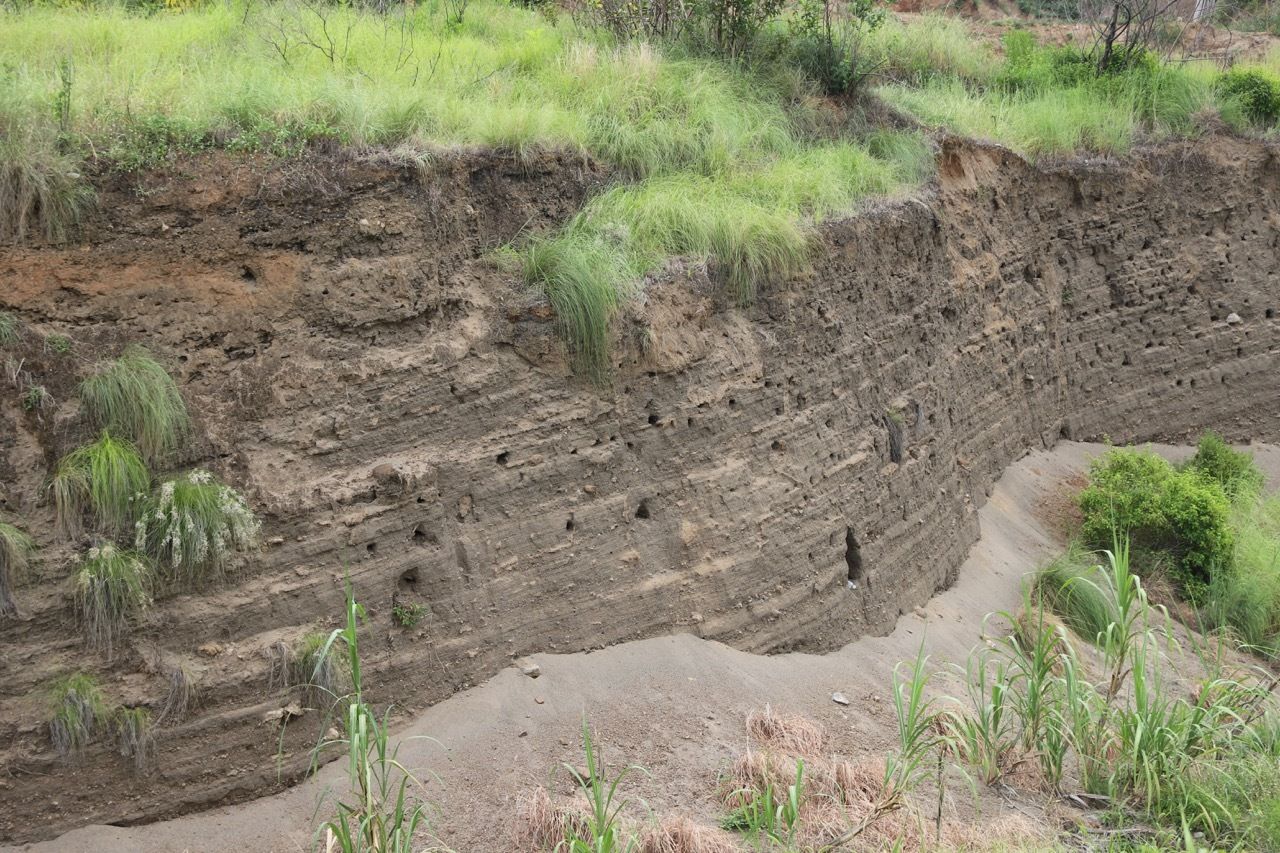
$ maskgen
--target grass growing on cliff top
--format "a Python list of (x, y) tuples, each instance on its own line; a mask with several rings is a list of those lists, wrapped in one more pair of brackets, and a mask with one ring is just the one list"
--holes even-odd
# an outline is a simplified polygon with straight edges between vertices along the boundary
[[(216, 147), (289, 154), (321, 139), (356, 146), (397, 146), (420, 151), (455, 145), (495, 146), (527, 155), (536, 147), (574, 148), (609, 163), (632, 181), (597, 198), (558, 236), (530, 247), (524, 260), (525, 278), (552, 301), (577, 366), (593, 374), (605, 372), (610, 318), (643, 278), (674, 255), (708, 261), (739, 302), (748, 302), (760, 283), (804, 268), (813, 222), (853, 208), (865, 196), (889, 192), (922, 176), (929, 159), (921, 141), (882, 134), (871, 147), (833, 138), (830, 114), (799, 75), (778, 64), (733, 65), (671, 46), (618, 42), (568, 20), (483, 0), (470, 4), (461, 22), (446, 23), (444, 9), (427, 3), (383, 17), (348, 6), (210, 4), (188, 12), (137, 17), (110, 5), (77, 10), (38, 8), (0, 14), (0, 66), (11, 68), (11, 92), (0, 108), (63, 149), (98, 152), (118, 168), (140, 168), (164, 161), (171, 153)], [(906, 65), (924, 67), (936, 56), (969, 71), (953, 44), (956, 30), (933, 27), (944, 35), (915, 41), (951, 48), (902, 50)]]

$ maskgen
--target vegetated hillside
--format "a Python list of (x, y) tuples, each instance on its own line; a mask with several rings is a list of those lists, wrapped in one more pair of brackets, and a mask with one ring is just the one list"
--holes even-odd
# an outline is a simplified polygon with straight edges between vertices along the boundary
[[(276, 785), (277, 726), (262, 719), (295, 699), (271, 681), (275, 648), (295, 648), (341, 614), (344, 572), (371, 613), (368, 690), (411, 710), (486, 677), (525, 651), (587, 649), (627, 639), (689, 629), (752, 650), (825, 649), (892, 626), (897, 615), (945, 586), (976, 533), (974, 512), (997, 473), (1025, 449), (1067, 437), (1184, 438), (1211, 424), (1235, 437), (1272, 437), (1280, 398), (1272, 381), (1277, 331), (1268, 276), (1275, 263), (1273, 158), (1264, 146), (1235, 142), (1155, 150), (1124, 163), (1084, 161), (1035, 168), (1007, 151), (946, 140), (933, 190), (824, 228), (810, 275), (773, 283), (749, 311), (726, 306), (702, 267), (677, 268), (649, 285), (618, 326), (612, 387), (575, 379), (548, 310), (485, 255), (529, 220), (549, 225), (595, 177), (554, 159), (535, 167), (464, 155), (426, 176), (336, 158), (265, 178), (215, 157), (149, 178), (147, 194), (113, 194), (83, 246), (14, 248), (4, 256), (5, 308), (21, 321), (22, 340), (7, 350), (62, 406), (24, 412), (16, 388), (5, 394), (4, 505), (48, 549), (37, 580), (14, 592), (24, 617), (2, 628), (13, 666), (3, 697), (9, 766), (40, 772), (4, 800), (5, 834), (26, 838), (91, 820), (133, 821), (258, 794)], [(139, 341), (172, 370), (193, 413), (196, 439), (181, 461), (202, 464), (245, 493), (262, 518), (265, 547), (223, 584), (161, 600), (110, 659), (85, 652), (68, 616), (67, 555), (42, 492), (49, 466), (85, 433), (72, 377)], [(70, 671), (93, 671), (112, 702), (159, 709), (175, 667), (198, 679), (203, 703), (186, 722), (157, 729), (156, 773), (137, 773), (105, 743), (90, 744), (74, 777), (59, 773), (44, 729), (47, 684)], [(314, 724), (305, 716), (285, 733), (285, 779), (305, 767)], [(417, 624), (405, 628), (392, 609), (419, 605)], [(110, 793), (128, 778), (127, 803)]]

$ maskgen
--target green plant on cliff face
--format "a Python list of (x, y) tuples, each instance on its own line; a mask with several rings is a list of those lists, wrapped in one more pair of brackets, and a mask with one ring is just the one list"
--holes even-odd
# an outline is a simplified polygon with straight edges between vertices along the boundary
[(111, 716), (110, 725), (113, 730), (120, 755), (133, 761), (136, 770), (143, 771), (148, 768), (154, 751), (154, 738), (150, 713), (144, 708), (134, 708), (120, 707)]
[(51, 714), (49, 722), (50, 734), (54, 748), (62, 758), (69, 759), (79, 755), (92, 739), (95, 733), (109, 721), (110, 713), (108, 706), (96, 681), (92, 676), (82, 673), (75, 673), (54, 682), (51, 692)]
[(86, 512), (92, 514), (95, 527), (103, 533), (117, 535), (133, 529), (138, 498), (146, 493), (150, 485), (150, 475), (145, 463), (131, 442), (118, 439), (104, 431), (97, 441), (74, 450), (59, 461), (50, 482), (50, 490), (54, 500), (59, 526), (68, 536), (77, 536), (81, 532)]
[(127, 632), (137, 617), (151, 606), (152, 569), (145, 559), (130, 552), (117, 550), (113, 544), (107, 543), (89, 549), (75, 576), (75, 610), (87, 644), (111, 656), (117, 643)]
[(13, 105), (0, 93), (0, 241), (25, 241), (35, 236), (54, 244), (67, 240), (92, 207), (94, 196), (92, 188), (82, 179), (77, 159), (58, 152), (50, 140), (36, 128), (22, 127), (23, 118), (10, 111)]
[(0, 311), (0, 346), (9, 346), (17, 343), (20, 339), (20, 328), (17, 318), (11, 313), (4, 311)]
[(88, 414), (96, 426), (131, 440), (150, 463), (161, 460), (178, 449), (190, 430), (190, 420), (185, 403), (172, 377), (145, 349), (131, 345), (118, 359), (99, 365), (93, 374), (80, 383), (79, 394)]
[(14, 584), (26, 574), (36, 550), (34, 541), (29, 535), (12, 524), (0, 521), (0, 618), (11, 617), (17, 614), (17, 608), (13, 596)]
[(345, 670), (349, 674), (351, 690), (338, 705), (342, 710), (340, 722), (341, 734), (335, 739), (326, 738), (316, 745), (313, 765), (325, 748), (338, 745), (346, 748), (349, 789), (336, 803), (336, 815), (316, 829), (316, 842), (325, 850), (346, 853), (414, 853), (414, 835), (427, 824), (426, 806), (413, 795), (411, 788), (419, 784), (413, 773), (399, 761), (399, 745), (391, 745), (389, 738), (390, 708), (380, 719), (364, 699), (362, 671), (358, 643), (358, 626), (365, 614), (347, 585), (346, 626), (312, 644), (317, 673), (321, 661), (327, 660), (333, 652), (345, 652)]
[(188, 587), (196, 586), (211, 575), (219, 575), (224, 569), (233, 553), (249, 549), (256, 544), (260, 525), (241, 493), (215, 480), (208, 471), (195, 470), (161, 484), (156, 493), (141, 501), (135, 528), (135, 549), (153, 556), (162, 570)]

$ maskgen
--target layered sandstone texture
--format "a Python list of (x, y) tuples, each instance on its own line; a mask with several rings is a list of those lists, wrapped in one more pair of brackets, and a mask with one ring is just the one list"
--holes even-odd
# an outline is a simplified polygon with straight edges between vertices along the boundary
[[(10, 354), (60, 405), (27, 413), (12, 382), (0, 390), (0, 505), (47, 545), (38, 575), (16, 592), (23, 616), (0, 624), (0, 840), (45, 837), (86, 822), (134, 823), (265, 793), (304, 771), (323, 715), (311, 710), (279, 732), (287, 692), (270, 686), (271, 650), (338, 623), (347, 575), (370, 615), (363, 647), (371, 696), (411, 712), (486, 678), (526, 652), (588, 650), (629, 639), (688, 631), (751, 651), (826, 650), (892, 627), (898, 615), (948, 585), (977, 534), (976, 511), (1009, 462), (1058, 438), (1184, 441), (1209, 426), (1234, 439), (1280, 440), (1280, 172), (1271, 146), (1218, 139), (1145, 151), (1125, 160), (1029, 164), (1006, 150), (944, 140), (933, 184), (822, 228), (809, 274), (767, 284), (748, 310), (725, 302), (713, 266), (673, 263), (618, 320), (611, 384), (592, 384), (571, 374), (548, 307), (526, 291), (497, 250), (517, 236), (554, 229), (610, 176), (569, 156), (519, 163), (494, 155), (456, 155), (422, 174), (389, 163), (339, 159), (272, 166), (205, 158), (126, 184), (102, 183), (100, 211), (77, 245), (6, 247), (0, 253), (0, 307), (18, 315), (28, 334)], [(42, 487), (53, 460), (88, 434), (75, 403), (75, 377), (129, 343), (142, 343), (172, 368), (196, 416), (198, 440), (182, 463), (207, 466), (247, 493), (264, 520), (263, 548), (220, 585), (163, 600), (110, 662), (83, 649), (68, 608), (71, 543), (59, 543)], [(203, 704), (187, 719), (160, 727), (155, 769), (141, 774), (102, 743), (70, 771), (54, 758), (45, 727), (48, 680), (77, 668), (95, 672), (114, 701), (158, 707), (177, 665), (199, 676)], [(426, 608), (418, 625), (405, 629), (392, 618), (394, 604)], [(72, 341), (68, 354), (48, 344), (56, 334)]]

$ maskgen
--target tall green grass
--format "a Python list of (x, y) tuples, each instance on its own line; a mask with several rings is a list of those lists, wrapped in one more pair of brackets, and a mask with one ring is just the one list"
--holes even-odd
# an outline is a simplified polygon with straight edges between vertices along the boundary
[[(528, 246), (523, 277), (551, 301), (575, 364), (598, 376), (607, 371), (609, 322), (622, 302), (639, 292), (643, 279), (677, 255), (708, 263), (736, 301), (746, 303), (761, 284), (799, 272), (807, 263), (813, 224), (851, 210), (860, 199), (917, 181), (929, 165), (927, 148), (911, 137), (869, 147), (819, 139), (832, 121), (796, 74), (776, 64), (730, 65), (673, 47), (615, 43), (610, 37), (507, 4), (477, 0), (460, 24), (445, 26), (439, 8), (424, 3), (381, 18), (341, 4), (328, 9), (330, 31), (348, 33), (336, 59), (302, 43), (280, 54), (283, 34), (322, 36), (319, 19), (290, 4), (210, 4), (193, 11), (139, 18), (107, 6), (87, 14), (42, 7), (0, 14), (0, 63), (16, 68), (6, 111), (28, 126), (42, 127), (56, 120), (46, 106), (65, 89), (67, 61), (75, 68), (60, 136), (72, 148), (95, 151), (122, 168), (140, 168), (180, 151), (211, 147), (291, 153), (316, 140), (432, 151), (456, 145), (490, 145), (526, 156), (541, 146), (577, 150), (609, 163), (638, 186), (618, 186), (593, 201), (561, 234)], [(928, 35), (907, 39), (916, 49), (912, 63), (939, 62), (970, 70), (959, 30), (931, 18)], [(128, 396), (87, 394), (108, 427), (135, 440), (149, 460), (161, 449), (135, 416), (126, 430), (116, 409)], [(149, 396), (134, 404), (156, 413)]]
[(380, 719), (365, 699), (363, 691), (364, 682), (358, 643), (358, 627), (365, 614), (348, 585), (345, 627), (335, 630), (316, 647), (316, 661), (326, 661), (332, 653), (344, 654), (345, 669), (350, 673), (351, 692), (342, 697), (340, 718), (341, 734), (335, 738), (326, 737), (317, 744), (314, 754), (316, 762), (324, 748), (341, 745), (347, 752), (348, 790), (337, 798), (335, 815), (316, 829), (316, 841), (323, 850), (345, 853), (414, 853), (414, 834), (427, 826), (426, 806), (412, 791), (420, 784), (412, 772), (399, 761), (399, 746), (389, 740), (390, 708)]
[(132, 531), (140, 498), (144, 497), (150, 486), (151, 478), (145, 462), (132, 443), (114, 437), (105, 430), (96, 441), (76, 449), (59, 460), (50, 482), (50, 490), (54, 499), (59, 526), (67, 535), (76, 536), (82, 531), (86, 513), (91, 514), (94, 526), (103, 533), (117, 535)]
[(0, 617), (11, 617), (17, 614), (17, 606), (12, 594), (15, 584), (25, 574), (35, 554), (36, 548), (34, 540), (23, 530), (6, 522), (0, 522)]
[(745, 165), (709, 174), (691, 170), (661, 175), (635, 185), (617, 186), (594, 199), (558, 235), (531, 244), (526, 255), (525, 279), (546, 292), (579, 367), (599, 376), (606, 369), (610, 323), (620, 303), (641, 291), (643, 277), (660, 269), (670, 257), (704, 262), (737, 304), (750, 304), (759, 285), (800, 272), (809, 264), (814, 224), (848, 211), (868, 196), (890, 193), (922, 178), (930, 157), (922, 141), (905, 135), (873, 141), (883, 156), (876, 156), (865, 146), (852, 143), (805, 144), (793, 139), (787, 151), (755, 169)]
[(1204, 616), (1210, 626), (1228, 629), (1242, 642), (1262, 654), (1272, 656), (1280, 651), (1280, 494), (1238, 502), (1232, 508), (1231, 521), (1235, 536), (1231, 570), (1217, 573), (1210, 585)]
[(145, 559), (134, 553), (119, 550), (109, 542), (89, 549), (75, 576), (75, 611), (87, 644), (111, 657), (117, 644), (127, 633), (137, 617), (150, 607), (154, 572)]
[(79, 395), (89, 416), (96, 426), (132, 441), (146, 459), (153, 463), (162, 460), (179, 448), (190, 429), (190, 418), (184, 401), (172, 377), (144, 348), (130, 345), (119, 358), (100, 365), (80, 384)]

